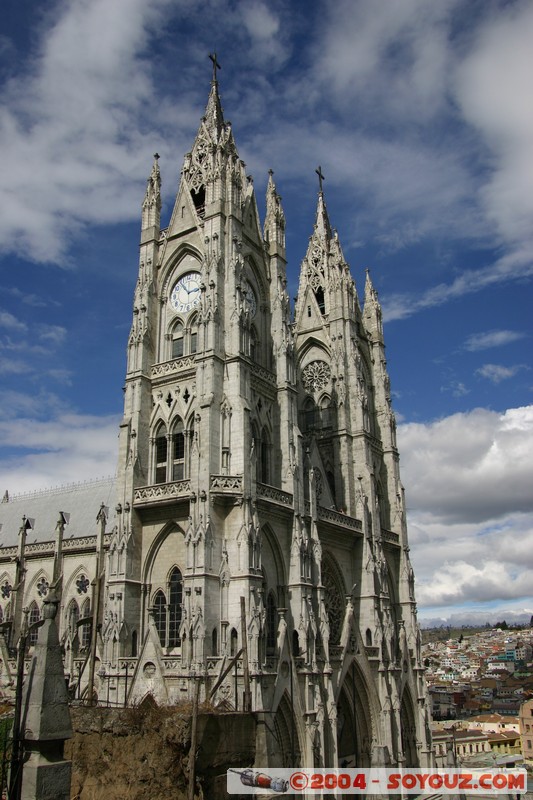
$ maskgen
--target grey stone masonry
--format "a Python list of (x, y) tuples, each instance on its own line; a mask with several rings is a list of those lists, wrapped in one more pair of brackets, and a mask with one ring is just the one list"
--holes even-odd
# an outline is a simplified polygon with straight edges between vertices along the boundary
[(26, 677), (23, 699), (21, 728), (25, 754), (22, 778), (21, 800), (61, 800), (70, 798), (71, 763), (63, 758), (64, 741), (72, 737), (72, 731), (63, 663), (57, 625), (55, 619), (59, 600), (52, 589), (44, 602), (44, 621), (40, 630), (29, 672)]

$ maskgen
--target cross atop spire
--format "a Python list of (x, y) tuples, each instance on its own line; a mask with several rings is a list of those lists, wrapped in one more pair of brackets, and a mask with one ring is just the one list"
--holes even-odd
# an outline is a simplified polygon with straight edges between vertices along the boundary
[(213, 64), (213, 77), (212, 79), (215, 83), (217, 80), (217, 69), (221, 69), (221, 66), (218, 61), (216, 52), (214, 52), (209, 54), (209, 57)]
[(317, 173), (319, 180), (319, 191), (321, 195), (323, 192), (323, 182), (325, 179), (321, 169), (321, 168), (320, 164), (317, 169), (314, 171)]

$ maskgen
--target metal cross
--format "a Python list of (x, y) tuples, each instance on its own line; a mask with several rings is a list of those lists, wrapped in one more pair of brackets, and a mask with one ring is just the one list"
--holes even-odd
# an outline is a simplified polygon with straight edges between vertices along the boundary
[(321, 169), (321, 166), (319, 164), (318, 169), (315, 170), (319, 178), (319, 189), (320, 193), (323, 193), (323, 182), (325, 179)]
[(213, 64), (213, 81), (217, 81), (217, 69), (221, 69), (221, 66), (218, 62), (216, 52), (209, 54), (209, 57)]

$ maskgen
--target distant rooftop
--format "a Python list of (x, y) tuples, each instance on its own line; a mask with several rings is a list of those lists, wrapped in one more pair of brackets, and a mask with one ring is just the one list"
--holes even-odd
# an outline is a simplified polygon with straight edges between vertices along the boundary
[(56, 525), (60, 511), (70, 514), (69, 524), (65, 531), (65, 538), (76, 538), (95, 534), (97, 530), (96, 518), (102, 503), (110, 508), (109, 529), (114, 510), (115, 498), (114, 477), (107, 477), (53, 487), (48, 489), (12, 495), (6, 492), (0, 504), (0, 555), (2, 547), (16, 546), (23, 516), (36, 520), (33, 529), (28, 531), (27, 543), (54, 541)]
[(73, 491), (81, 487), (95, 486), (100, 485), (107, 485), (115, 479), (111, 476), (104, 477), (54, 486), (23, 493), (11, 494), (6, 489), (1, 504), (16, 502), (25, 499), (59, 494)]

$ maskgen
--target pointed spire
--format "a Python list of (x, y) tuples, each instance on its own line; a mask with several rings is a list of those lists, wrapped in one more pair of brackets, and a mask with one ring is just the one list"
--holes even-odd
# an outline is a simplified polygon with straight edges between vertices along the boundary
[(285, 246), (285, 217), (281, 202), (281, 198), (277, 193), (275, 184), (273, 180), (273, 171), (269, 169), (269, 176), (266, 194), (266, 212), (264, 228), (264, 238), (266, 242), (272, 245), (277, 244), (284, 248)]
[(381, 306), (378, 299), (378, 294), (372, 283), (370, 276), (370, 272), (367, 268), (366, 273), (365, 288), (364, 311), (365, 324), (368, 330), (382, 337), (383, 333), (382, 322), (382, 313)]
[(367, 302), (374, 304), (378, 302), (378, 296), (377, 292), (374, 287), (370, 275), (370, 270), (367, 268), (365, 271), (366, 275), (365, 282), (365, 306)]
[(147, 186), (144, 199), (142, 206), (142, 228), (143, 230), (149, 227), (159, 227), (160, 223), (161, 199), (161, 178), (158, 164), (159, 154), (155, 152), (154, 157), (154, 161), (150, 175), (147, 182)]
[(220, 135), (224, 127), (223, 111), (218, 90), (217, 69), (221, 69), (215, 53), (209, 54), (209, 57), (213, 63), (213, 75), (211, 83), (211, 88), (204, 117), (204, 121), (209, 132), (212, 138), (216, 141), (220, 140)]
[(328, 243), (332, 236), (332, 231), (328, 216), (324, 198), (323, 185), (324, 177), (320, 164), (315, 171), (317, 173), (319, 180), (319, 190), (315, 229), (316, 229), (320, 236), (324, 238)]

